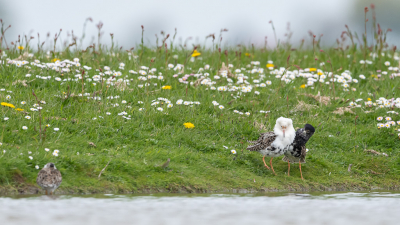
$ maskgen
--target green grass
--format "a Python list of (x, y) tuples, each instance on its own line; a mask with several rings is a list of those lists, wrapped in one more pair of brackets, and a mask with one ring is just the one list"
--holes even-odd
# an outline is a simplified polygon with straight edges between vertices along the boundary
[[(95, 51), (71, 51), (67, 48), (47, 55), (43, 51), (37, 52), (30, 59), (22, 50), (3, 50), (7, 55), (1, 59), (21, 57), (29, 62), (37, 60), (48, 64), (53, 58), (68, 59), (79, 58), (81, 66), (85, 65), (93, 68), (89, 70), (72, 65), (72, 72), (58, 72), (51, 69), (42, 69), (30, 64), (19, 67), (7, 63), (0, 65), (0, 89), (0, 100), (22, 108), (24, 112), (19, 112), (12, 108), (1, 106), (0, 193), (32, 192), (36, 190), (37, 164), (41, 168), (48, 162), (54, 162), (63, 175), (63, 181), (58, 193), (177, 191), (199, 192), (204, 191), (223, 191), (242, 188), (257, 190), (347, 190), (377, 188), (398, 188), (400, 184), (400, 168), (398, 126), (377, 129), (377, 116), (391, 116), (394, 121), (400, 120), (400, 115), (386, 113), (392, 110), (399, 112), (398, 108), (365, 108), (364, 103), (370, 97), (374, 103), (380, 96), (388, 99), (400, 97), (400, 78), (388, 79), (392, 72), (384, 64), (387, 60), (395, 67), (399, 62), (392, 57), (399, 54), (387, 49), (376, 49), (385, 54), (374, 59), (370, 56), (365, 57), (373, 64), (359, 64), (366, 53), (355, 48), (341, 49), (327, 48), (324, 52), (298, 49), (294, 51), (283, 45), (277, 49), (269, 50), (243, 47), (228, 48), (228, 56), (205, 48), (199, 48), (202, 57), (190, 62), (192, 49), (172, 47), (167, 54), (159, 49), (138, 47), (137, 51), (113, 51), (105, 48)], [(298, 166), (292, 165), (290, 178), (286, 174), (288, 165), (279, 158), (274, 159), (274, 166), (277, 176), (263, 167), (262, 157), (259, 153), (246, 151), (246, 141), (257, 139), (260, 132), (272, 130), (276, 119), (281, 116), (293, 118), (295, 129), (309, 123), (319, 128), (307, 144), (308, 152), (306, 164), (301, 164), (305, 180), (301, 181)], [(196, 86), (181, 83), (172, 76), (178, 72), (167, 68), (166, 63), (185, 64), (184, 74), (196, 73), (208, 63), (210, 69), (198, 73), (209, 73), (212, 80), (223, 62), (233, 65), (232, 74), (236, 69), (247, 68), (242, 72), (253, 86), (251, 93), (243, 93), (237, 98), (239, 91), (218, 92), (205, 85)], [(316, 82), (312, 87), (300, 88), (308, 79), (298, 77), (288, 84), (275, 77), (266, 66), (268, 60), (272, 60), (276, 69), (283, 67), (290, 71), (297, 70), (292, 64), (304, 68), (318, 68), (325, 74), (332, 72), (339, 75), (347, 70), (359, 83), (350, 83), (347, 91), (335, 81), (335, 93), (330, 89), (333, 85)], [(84, 93), (100, 92), (101, 101), (76, 96), (82, 92), (82, 81), (58, 82), (55, 77), (75, 79), (76, 69), (83, 69), (90, 78), (100, 73), (95, 69), (104, 69), (104, 65), (122, 73), (122, 78), (132, 79), (123, 91), (104, 83), (84, 80)], [(130, 74), (129, 70), (139, 71), (141, 66), (157, 69), (156, 76), (160, 71), (165, 79), (138, 80), (139, 74)], [(264, 87), (254, 87), (253, 79), (260, 79), (260, 74), (245, 72), (254, 68), (264, 68), (262, 84), (269, 80), (273, 83)], [(332, 113), (338, 108), (349, 106), (349, 102), (361, 98), (361, 108), (352, 107), (353, 114), (346, 112), (342, 115)], [(304, 94), (316, 95), (319, 91), (321, 95), (340, 98), (325, 105)], [(174, 105), (171, 109), (163, 105), (151, 106), (152, 101), (160, 97), (167, 98)], [(40, 113), (29, 110), (36, 102), (32, 89), (38, 98), (46, 103)], [(300, 101), (313, 105), (312, 109), (300, 111), (293, 110)], [(187, 106), (175, 104), (178, 99), (186, 101), (200, 101), (200, 105)], [(365, 148), (387, 153), (388, 157), (367, 154)], [(40, 139), (39, 128), (40, 119), (42, 128), (49, 124), (44, 138)], [(227, 79), (222, 77), (213, 86), (217, 87), (227, 85)], [(378, 75), (377, 70), (388, 71), (378, 81), (370, 75)], [(195, 129), (186, 129), (183, 125), (186, 121), (195, 124)], [(129, 121), (116, 114), (124, 111), (131, 116)], [(171, 161), (168, 168), (157, 167), (165, 162), (169, 157)], [(250, 116), (236, 114), (232, 111), (251, 112)], [(211, 102), (216, 101), (225, 108), (221, 110)], [(58, 157), (51, 155), (56, 148), (60, 151)], [(52, 76), (48, 81), (35, 76)], [(139, 88), (138, 84), (152, 83), (147, 87)], [(170, 90), (160, 89), (164, 85), (172, 85)], [(14, 84), (19, 80), (26, 80), (26, 87), (20, 83)], [(98, 179), (99, 174), (109, 161), (108, 166)], [(261, 65), (250, 65), (252, 61), (259, 61)], [(359, 78), (360, 73), (366, 75), (365, 81)], [(124, 69), (118, 69), (121, 62), (125, 63)], [(188, 81), (195, 82), (197, 78), (191, 76)], [(116, 99), (106, 99), (110, 96), (121, 96)], [(233, 148), (237, 151), (236, 155), (229, 153)], [(347, 171), (349, 164), (353, 164), (351, 172)], [(157, 111), (156, 107), (162, 107), (164, 112)], [(264, 125), (264, 130), (259, 130), (260, 124)], [(28, 120), (24, 111), (32, 117)], [(267, 115), (259, 110), (270, 111)], [(120, 104), (115, 107), (110, 104)]]

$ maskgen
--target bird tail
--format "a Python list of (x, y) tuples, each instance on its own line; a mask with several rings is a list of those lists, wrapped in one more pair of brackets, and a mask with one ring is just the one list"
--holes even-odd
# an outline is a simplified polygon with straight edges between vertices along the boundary
[(259, 150), (259, 148), (258, 144), (254, 144), (256, 145), (249, 145), (246, 149), (250, 151), (255, 151)]
[[(296, 159), (290, 158), (286, 156), (285, 155), (282, 159), (282, 161), (292, 163), (299, 163), (299, 161)], [(300, 158), (300, 164), (301, 163), (306, 163), (305, 158)]]

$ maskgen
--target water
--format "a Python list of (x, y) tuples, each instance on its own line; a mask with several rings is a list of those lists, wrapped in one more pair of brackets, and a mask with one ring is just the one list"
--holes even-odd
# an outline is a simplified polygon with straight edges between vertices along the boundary
[(112, 195), (108, 194), (85, 196), (55, 196), (51, 198), (46, 196), (26, 196), (0, 197), (0, 224), (5, 225), (64, 224), (107, 225), (111, 224), (120, 225), (128, 224), (181, 225), (216, 224), (220, 225), (251, 224), (278, 224), (287, 225), (291, 224), (324, 225), (345, 225), (400, 224), (400, 192), (369, 192), (367, 193), (330, 193), (296, 194), (238, 194), (150, 195), (143, 196), (133, 195)]

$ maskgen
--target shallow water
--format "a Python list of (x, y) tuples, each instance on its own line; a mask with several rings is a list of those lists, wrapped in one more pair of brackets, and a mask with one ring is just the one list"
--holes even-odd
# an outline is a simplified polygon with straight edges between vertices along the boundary
[(49, 197), (45, 196), (22, 196), (0, 197), (0, 224), (11, 225), (54, 224), (76, 224), (95, 225), (116, 224), (120, 225), (131, 224), (191, 225), (204, 224), (232, 225), (237, 224), (271, 224), (344, 225), (400, 224), (400, 192), (368, 192), (364, 193), (324, 193), (302, 194), (279, 193), (271, 194), (209, 194), (171, 195), (159, 194), (142, 196), (136, 195), (114, 195), (108, 194), (83, 196), (65, 195)]

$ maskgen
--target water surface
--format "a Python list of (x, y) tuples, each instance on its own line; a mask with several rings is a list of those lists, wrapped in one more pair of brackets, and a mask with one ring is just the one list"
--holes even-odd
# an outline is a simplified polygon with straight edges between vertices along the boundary
[(113, 225), (136, 224), (189, 225), (208, 224), (228, 225), (243, 224), (276, 224), (339, 225), (350, 224), (354, 225), (391, 224), (400, 224), (400, 192), (375, 192), (351, 193), (324, 193), (302, 194), (281, 193), (269, 194), (210, 194), (172, 195), (158, 194), (142, 196), (136, 195), (113, 195), (109, 194), (97, 195), (63, 195), (50, 197), (44, 196), (22, 196), (0, 197), (0, 224), (10, 225), (57, 224)]

